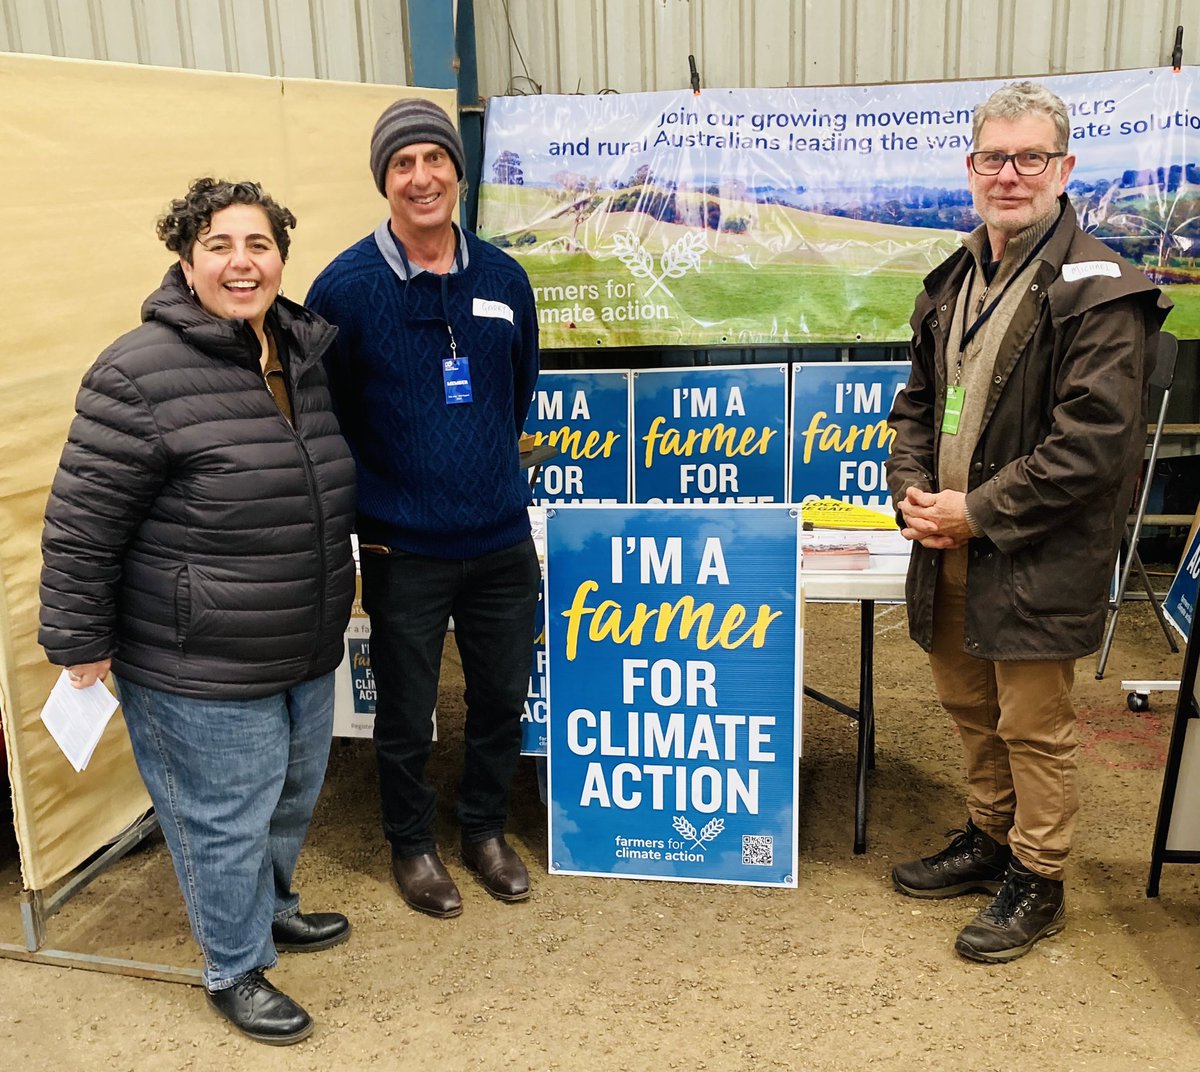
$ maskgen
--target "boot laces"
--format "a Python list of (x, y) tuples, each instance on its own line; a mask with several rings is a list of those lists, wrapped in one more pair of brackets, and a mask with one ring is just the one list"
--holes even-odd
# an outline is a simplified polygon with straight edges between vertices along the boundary
[(241, 997), (249, 997), (254, 993), (265, 986), (266, 982), (262, 969), (254, 969), (239, 978), (234, 986)]
[(970, 830), (959, 828), (954, 828), (944, 832), (944, 836), (952, 839), (947, 846), (930, 859), (929, 863), (935, 866), (944, 864), (959, 857), (969, 857), (973, 855), (973, 849), (974, 839)]
[(1027, 877), (1014, 872), (1009, 875), (991, 904), (984, 909), (984, 913), (995, 922), (1001, 925), (1006, 925), (1011, 922), (1014, 916), (1023, 915), (1032, 909), (1037, 898), (1037, 893), (1032, 876)]

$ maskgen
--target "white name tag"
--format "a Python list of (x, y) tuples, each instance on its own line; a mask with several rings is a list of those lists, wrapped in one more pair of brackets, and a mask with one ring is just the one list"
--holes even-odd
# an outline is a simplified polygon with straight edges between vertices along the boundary
[(475, 316), (502, 319), (506, 320), (511, 324), (514, 318), (513, 310), (506, 304), (501, 301), (473, 298), (473, 312)]
[(1070, 282), (1094, 276), (1104, 276), (1119, 278), (1121, 273), (1118, 265), (1112, 262), (1104, 261), (1091, 261), (1089, 262), (1064, 263), (1062, 267), (1062, 276), (1065, 281)]

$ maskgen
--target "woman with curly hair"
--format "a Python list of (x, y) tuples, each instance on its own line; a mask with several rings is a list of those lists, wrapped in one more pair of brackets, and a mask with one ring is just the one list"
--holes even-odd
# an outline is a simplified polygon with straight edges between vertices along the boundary
[(40, 643), (80, 689), (114, 672), (135, 757), (161, 823), (204, 962), (208, 1002), (235, 1027), (260, 1042), (288, 1045), (309, 1035), (313, 1021), (300, 1005), (272, 986), (262, 974), (276, 964), (278, 950), (313, 951), (345, 941), (351, 926), (341, 913), (301, 913), (291, 880), (326, 768), (332, 728), (334, 672), (341, 659), (354, 584), (350, 537), (355, 498), (353, 461), (333, 415), (321, 359), (336, 329), (279, 293), (294, 216), (253, 183), (198, 179), (158, 222), (158, 235), (178, 258), (142, 309), (142, 324), (112, 344), (86, 372), (45, 515)]

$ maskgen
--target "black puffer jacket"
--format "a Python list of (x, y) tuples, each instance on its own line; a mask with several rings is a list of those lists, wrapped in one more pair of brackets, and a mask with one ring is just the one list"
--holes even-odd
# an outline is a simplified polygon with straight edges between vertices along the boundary
[(244, 321), (216, 319), (197, 306), (176, 265), (142, 307), (143, 324), (108, 347), (83, 378), (74, 419), (48, 502), (44, 532), (40, 642), (55, 665), (75, 665), (111, 657), (117, 675), (152, 688), (198, 698), (251, 698), (269, 695), (328, 672), (340, 663), (355, 581), (349, 540), (355, 503), (354, 464), (337, 426), (320, 359), (337, 330), (300, 306), (279, 297), (267, 317), (289, 377), (296, 428), (289, 427), (264, 384), (253, 330)]

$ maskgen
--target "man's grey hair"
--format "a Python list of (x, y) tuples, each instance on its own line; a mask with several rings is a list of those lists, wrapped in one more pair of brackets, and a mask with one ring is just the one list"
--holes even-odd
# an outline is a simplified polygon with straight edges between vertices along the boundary
[(997, 90), (985, 101), (976, 107), (973, 120), (973, 140), (977, 145), (984, 123), (990, 119), (1014, 120), (1030, 112), (1045, 114), (1054, 121), (1057, 151), (1067, 151), (1070, 133), (1070, 121), (1066, 106), (1058, 96), (1040, 84), (1028, 81), (1018, 81), (1006, 85)]

